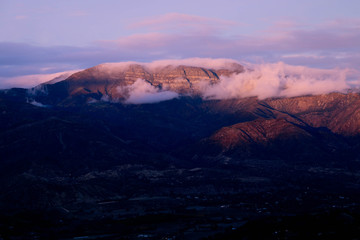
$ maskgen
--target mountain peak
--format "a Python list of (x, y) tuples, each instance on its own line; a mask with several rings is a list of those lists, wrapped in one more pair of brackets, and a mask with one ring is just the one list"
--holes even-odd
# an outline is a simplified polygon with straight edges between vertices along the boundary
[(63, 81), (52, 84), (45, 84), (47, 99), (41, 99), (49, 104), (70, 103), (75, 99), (75, 102), (82, 101), (88, 101), (91, 99), (101, 100), (105, 95), (108, 100), (117, 100), (125, 98), (123, 88), (132, 86), (137, 80), (141, 79), (155, 89), (166, 91), (171, 91), (179, 94), (192, 95), (200, 94), (200, 90), (203, 84), (214, 84), (219, 82), (220, 76), (228, 76), (239, 73), (244, 72), (244, 67), (238, 63), (232, 62), (227, 62), (221, 65), (209, 64), (208, 66), (213, 68), (199, 67), (207, 64), (194, 63), (198, 66), (191, 66), (184, 61), (176, 62), (171, 61), (169, 62), (137, 63), (135, 62), (109, 63), (101, 64), (73, 74)]

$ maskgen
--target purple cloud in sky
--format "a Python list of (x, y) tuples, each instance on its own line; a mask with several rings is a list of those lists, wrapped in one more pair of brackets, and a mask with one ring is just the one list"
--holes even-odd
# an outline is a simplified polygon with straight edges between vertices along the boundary
[(188, 32), (194, 31), (194, 33), (205, 32), (211, 32), (225, 30), (234, 27), (243, 25), (234, 21), (205, 17), (185, 14), (177, 13), (167, 13), (167, 14), (159, 16), (149, 18), (136, 22), (129, 24), (128, 27), (130, 29), (144, 29), (152, 31), (163, 31), (163, 30), (175, 32), (187, 31)]
[[(249, 25), (236, 21), (212, 17), (172, 12), (153, 16), (144, 17), (135, 21), (128, 22), (125, 27), (133, 32), (121, 36), (116, 39), (101, 39), (84, 46), (44, 46), (19, 42), (0, 42), (0, 77), (4, 78), (30, 74), (45, 74), (89, 67), (106, 62), (131, 61), (147, 62), (162, 59), (178, 59), (194, 57), (227, 58), (257, 63), (282, 61), (286, 63), (313, 67), (330, 68), (338, 67), (360, 69), (360, 18), (348, 18), (327, 20), (320, 23), (309, 24), (288, 20), (276, 21), (262, 29), (251, 33), (241, 33), (241, 29), (245, 28)], [(75, 10), (68, 13), (81, 13), (82, 17), (87, 17), (90, 11), (80, 10)]]

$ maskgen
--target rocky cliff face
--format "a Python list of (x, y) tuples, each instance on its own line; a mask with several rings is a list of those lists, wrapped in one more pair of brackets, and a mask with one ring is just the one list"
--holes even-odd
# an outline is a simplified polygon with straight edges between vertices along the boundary
[(172, 66), (173, 65), (154, 67), (147, 67), (146, 65), (134, 64), (123, 65), (109, 64), (102, 64), (76, 73), (72, 75), (65, 80), (54, 84), (45, 84), (43, 86), (49, 94), (48, 95), (53, 96), (56, 102), (69, 102), (69, 97), (80, 96), (85, 99), (90, 98), (98, 99), (105, 95), (111, 99), (121, 99), (125, 96), (119, 91), (119, 87), (130, 86), (138, 79), (142, 79), (159, 89), (168, 90), (183, 94), (198, 94), (201, 86), (200, 82), (211, 84), (216, 84), (219, 80), (220, 76), (229, 76), (235, 73), (240, 73), (244, 71), (244, 67), (238, 64), (234, 63), (229, 68), (211, 69), (200, 67), (184, 66), (186, 65)]
[(207, 138), (203, 139), (194, 149), (198, 156), (230, 156), (237, 159), (258, 158), (272, 158), (305, 160), (325, 159), (345, 159), (350, 157), (346, 154), (354, 153), (359, 145), (356, 140), (360, 133), (360, 117), (359, 112), (360, 102), (360, 95), (356, 93), (343, 94), (339, 93), (331, 93), (322, 95), (259, 100), (255, 98), (251, 98), (228, 101), (223, 100), (213, 104), (215, 109), (228, 109), (228, 113), (236, 111), (236, 115), (243, 116), (244, 121), (231, 125), (223, 127)]
[(281, 112), (285, 112), (302, 119), (307, 124), (313, 127), (325, 127), (335, 133), (350, 135), (360, 133), (360, 99), (359, 94), (355, 93), (342, 94), (340, 93), (333, 93), (314, 96), (306, 96), (291, 98), (270, 99), (266, 101), (269, 107), (273, 108)]

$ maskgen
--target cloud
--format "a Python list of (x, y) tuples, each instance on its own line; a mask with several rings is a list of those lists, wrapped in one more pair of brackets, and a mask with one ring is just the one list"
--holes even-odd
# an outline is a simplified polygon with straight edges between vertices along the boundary
[[(120, 37), (114, 40), (102, 40), (95, 42), (91, 45), (82, 47), (56, 46), (44, 47), (23, 43), (0, 42), (0, 77), (4, 78), (22, 75), (55, 73), (71, 69), (86, 68), (106, 62), (131, 61), (145, 62), (162, 59), (178, 59), (199, 57), (204, 58), (228, 58), (255, 63), (270, 62), (274, 63), (281, 61), (290, 64), (321, 68), (332, 68), (336, 67), (360, 69), (360, 19), (340, 19), (309, 26), (287, 21), (276, 22), (269, 28), (252, 35), (240, 34), (233, 34), (238, 25), (230, 21), (176, 13), (172, 13), (137, 22), (133, 24), (132, 28), (141, 30), (140, 33)], [(167, 31), (167, 19), (172, 24), (180, 24), (182, 27), (175, 31)], [(201, 28), (207, 29), (206, 25), (222, 31), (194, 31), (194, 29)], [(159, 27), (158, 31), (153, 27)]]
[[(220, 76), (219, 82), (215, 84), (210, 84), (206, 79), (193, 89), (199, 89), (199, 93), (205, 100), (214, 99), (228, 99), (233, 98), (256, 97), (263, 99), (273, 97), (292, 97), (306, 95), (311, 95), (324, 94), (332, 92), (344, 92), (350, 89), (360, 89), (360, 71), (352, 69), (342, 69), (338, 68), (330, 69), (321, 69), (289, 65), (282, 62), (277, 63), (255, 64), (245, 64), (245, 71), (240, 73), (235, 73), (229, 76)], [(99, 74), (103, 72), (110, 76), (117, 76), (119, 72), (125, 71), (128, 66), (132, 64), (137, 64), (141, 65), (150, 72), (155, 72), (170, 65), (175, 66), (182, 65), (200, 67), (217, 70), (225, 68), (235, 70), (236, 64), (241, 64), (239, 61), (231, 59), (190, 58), (177, 60), (160, 60), (147, 63), (133, 62), (106, 63), (98, 66)], [(155, 103), (170, 100), (181, 95), (174, 90), (162, 89), (153, 85), (145, 79), (138, 79), (131, 85), (117, 87), (118, 93), (123, 97), (122, 102), (128, 104), (136, 104)], [(2, 81), (2, 87), (10, 84), (21, 87), (32, 87), (43, 82), (53, 79), (54, 82), (64, 79), (75, 71), (52, 74), (34, 75), (19, 77), (15, 77), (7, 81)], [(119, 99), (112, 99), (108, 96), (104, 96), (103, 101), (112, 101), (119, 102)]]
[(349, 69), (318, 69), (301, 66), (292, 66), (281, 62), (273, 64), (266, 64), (252, 65), (252, 69), (238, 74), (234, 74), (229, 77), (221, 77), (219, 84), (210, 85), (206, 84), (202, 86), (202, 94), (205, 99), (223, 99), (236, 98), (251, 97), (255, 96), (261, 99), (273, 97), (292, 97), (306, 95), (315, 95), (333, 92), (343, 92), (351, 88), (356, 88), (360, 87), (359, 81), (360, 79), (360, 72)]
[[(337, 25), (325, 23), (314, 26), (302, 26), (287, 22), (281, 23), (277, 23), (271, 28), (260, 32), (252, 36), (246, 35), (237, 35), (229, 36), (225, 34), (218, 34), (215, 32), (197, 32), (185, 31), (172, 33), (166, 32), (154, 32), (125, 36), (115, 40), (101, 42), (104, 48), (108, 47), (116, 50), (125, 49), (131, 50), (135, 56), (142, 54), (153, 58), (166, 58), (173, 57), (177, 58), (198, 57), (216, 57), (241, 59), (249, 61), (256, 61), (260, 59), (266, 62), (276, 62), (280, 60), (285, 62), (317, 67), (324, 67), (329, 68), (337, 66), (360, 68), (360, 60), (359, 56), (360, 50), (360, 29), (357, 20), (347, 21), (345, 25), (337, 24)], [(308, 58), (304, 58), (304, 55), (311, 55), (311, 64), (307, 62)], [(346, 56), (339, 61), (339, 55)], [(292, 56), (290, 60), (288, 55)]]
[(175, 92), (169, 91), (163, 91), (153, 86), (148, 82), (142, 79), (139, 79), (132, 84), (133, 85), (122, 87), (118, 87), (118, 91), (123, 95), (127, 95), (128, 96), (125, 101), (125, 103), (132, 104), (136, 104), (155, 103), (163, 101), (170, 100), (179, 96), (179, 94)]
[(136, 48), (140, 47), (140, 50), (149, 49), (149, 50), (162, 47), (172, 41), (176, 41), (176, 37), (177, 36), (173, 35), (158, 33), (147, 33), (143, 34), (136, 34), (124, 37), (122, 37), (116, 40), (98, 41), (99, 45), (106, 48), (111, 47), (127, 47), (132, 50), (136, 50)]
[(41, 74), (27, 75), (15, 77), (8, 78), (0, 77), (0, 89), (5, 89), (17, 87), (24, 88), (30, 88), (45, 82), (52, 81), (52, 83), (55, 83), (56, 81), (60, 81), (65, 79), (75, 72), (80, 71), (78, 70), (71, 70), (73, 71), (68, 71), (49, 74)]
[(15, 19), (18, 20), (23, 20), (28, 18), (28, 16), (24, 15), (19, 15), (15, 16)]
[(87, 16), (90, 14), (86, 11), (80, 10), (76, 10), (78, 11), (73, 11), (69, 13), (69, 16), (76, 17), (82, 17)]
[(146, 63), (136, 62), (135, 61), (123, 62), (105, 63), (98, 66), (104, 71), (110, 72), (117, 71), (122, 71), (126, 69), (130, 64), (138, 64), (143, 66), (151, 71), (156, 71), (157, 68), (165, 67), (170, 65), (173, 66), (178, 66), (182, 65), (186, 66), (199, 67), (218, 70), (219, 69), (224, 69), (224, 68), (232, 70), (236, 69), (237, 66), (233, 63), (242, 64), (236, 60), (232, 59), (220, 58), (187, 58), (185, 59), (168, 59), (158, 60)]
[(60, 72), (73, 69), (86, 68), (105, 62), (112, 61), (120, 61), (125, 60), (129, 56), (124, 56), (124, 58), (119, 57), (120, 51), (114, 51), (108, 48), (105, 49), (98, 45), (94, 46), (82, 47), (56, 46), (43, 47), (24, 43), (0, 42), (0, 77), (4, 78), (24, 75), (37, 74), (43, 74)]
[(179, 32), (185, 31), (190, 32), (198, 31), (196, 32), (205, 32), (216, 31), (229, 29), (231, 27), (242, 25), (236, 22), (228, 20), (198, 16), (179, 13), (168, 13), (163, 15), (149, 18), (136, 22), (129, 24), (127, 28), (134, 29), (146, 29), (152, 31), (160, 31), (169, 30)]
[(51, 107), (49, 105), (45, 105), (41, 103), (34, 100), (28, 100), (28, 103), (35, 106), (45, 108)]
[(356, 29), (359, 30), (360, 28), (360, 19), (358, 18), (340, 18), (336, 19), (329, 20), (321, 24), (321, 26), (328, 28), (336, 29), (340, 27), (341, 29), (343, 26), (347, 26), (347, 28), (350, 28), (356, 30)]
[[(274, 97), (292, 97), (306, 95), (313, 95), (324, 94), (334, 92), (345, 92), (350, 89), (360, 89), (360, 71), (352, 69), (342, 69), (338, 68), (330, 69), (322, 69), (288, 65), (282, 62), (277, 63), (263, 64), (247, 64), (244, 72), (239, 73), (235, 73), (229, 76), (220, 76), (219, 82), (214, 84), (209, 82), (205, 79), (194, 88), (199, 89), (199, 93), (205, 100), (216, 99), (225, 99), (251, 97), (256, 97), (263, 99)], [(119, 71), (123, 71), (131, 64), (140, 64), (150, 72), (155, 72), (161, 68), (171, 65), (173, 66), (184, 65), (201, 67), (209, 69), (221, 69), (225, 68), (230, 69), (235, 67), (240, 62), (230, 59), (192, 58), (191, 59), (154, 61), (149, 63), (126, 62), (101, 64), (101, 70), (107, 73), (116, 75)], [(124, 103), (134, 104), (153, 103), (172, 99), (180, 95), (174, 91), (161, 90), (153, 86), (146, 80), (139, 79), (132, 85), (118, 88), (119, 93), (126, 99)]]

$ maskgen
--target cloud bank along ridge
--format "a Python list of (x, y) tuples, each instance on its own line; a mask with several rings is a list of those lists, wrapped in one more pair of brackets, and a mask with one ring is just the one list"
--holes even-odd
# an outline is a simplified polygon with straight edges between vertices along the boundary
[[(200, 67), (211, 69), (234, 68), (234, 62), (245, 66), (245, 71), (241, 73), (232, 75), (228, 77), (224, 76), (220, 76), (220, 81), (216, 84), (210, 85), (204, 81), (199, 87), (201, 96), (205, 99), (222, 99), (251, 97), (255, 96), (261, 99), (272, 97), (292, 97), (304, 95), (310, 95), (323, 94), (333, 92), (343, 92), (349, 89), (360, 89), (360, 72), (353, 69), (319, 69), (300, 66), (292, 66), (281, 62), (266, 64), (246, 64), (230, 59), (190, 58), (191, 59), (173, 60), (161, 60), (148, 63), (129, 62), (109, 63), (100, 64), (101, 72), (106, 72), (110, 74), (115, 72), (122, 71), (131, 64), (140, 64), (150, 71), (154, 71), (158, 68), (164, 67), (170, 65), (176, 66), (181, 65)], [(152, 85), (144, 79), (138, 79), (135, 83), (129, 86), (119, 87), (117, 90), (125, 96), (125, 103), (130, 104), (154, 103), (168, 100), (179, 97), (178, 93), (164, 89), (160, 89)], [(54, 79), (48, 83), (52, 83), (63, 80), (68, 76), (77, 71), (68, 71), (59, 73), (39, 75), (31, 75), (13, 78), (11, 84), (17, 87), (28, 87)], [(110, 100), (104, 96), (103, 101)]]
[(349, 89), (359, 88), (360, 84), (360, 72), (352, 69), (319, 69), (300, 66), (293, 66), (281, 62), (269, 64), (254, 64), (243, 73), (234, 74), (229, 77), (221, 76), (218, 84), (202, 86), (202, 96), (206, 99), (223, 99), (249, 97), (255, 96), (261, 99), (273, 97), (293, 97), (305, 95), (315, 95), (333, 92), (343, 92)]
[(154, 71), (159, 68), (165, 67), (170, 65), (173, 66), (186, 65), (184, 66), (200, 67), (210, 69), (214, 69), (216, 70), (224, 68), (230, 69), (234, 69), (234, 63), (242, 64), (237, 61), (232, 59), (218, 58), (219, 59), (207, 58), (189, 58), (185, 59), (181, 59), (159, 60), (147, 63), (135, 62), (133, 61), (125, 62), (105, 63), (98, 65), (102, 71), (106, 71), (108, 73), (120, 71), (124, 71), (129, 65), (134, 64), (138, 64), (144, 67), (149, 71)]
[[(288, 65), (282, 62), (277, 63), (261, 64), (246, 64), (245, 71), (228, 77), (224, 76), (220, 76), (220, 81), (216, 84), (210, 84), (205, 81), (199, 85), (201, 95), (205, 100), (216, 99), (228, 99), (233, 98), (256, 97), (263, 99), (273, 97), (293, 97), (305, 95), (313, 95), (324, 94), (334, 92), (345, 92), (350, 89), (360, 89), (360, 72), (353, 69), (319, 69), (300, 66), (296, 66)], [(117, 89), (127, 97), (124, 103), (134, 104), (153, 103), (168, 100), (179, 97), (178, 93), (167, 90), (161, 90), (152, 85), (144, 79), (138, 79), (133, 85)], [(212, 69), (219, 69), (233, 66), (233, 63), (240, 63), (236, 61), (228, 59), (199, 59), (169, 60), (164, 60), (141, 64), (151, 70), (169, 65), (185, 65), (194, 66)], [(128, 63), (111, 63), (103, 65), (110, 70), (115, 67), (126, 67)]]

